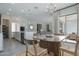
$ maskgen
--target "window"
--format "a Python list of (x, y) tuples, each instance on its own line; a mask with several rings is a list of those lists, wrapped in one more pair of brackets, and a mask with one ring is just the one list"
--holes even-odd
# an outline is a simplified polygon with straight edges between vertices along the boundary
[(16, 30), (16, 23), (12, 23), (12, 32), (15, 32)]
[(20, 25), (16, 23), (12, 23), (12, 32), (20, 32)]
[(71, 32), (77, 33), (77, 14), (73, 14), (73, 15), (66, 16), (66, 34), (68, 34), (73, 33)]
[(68, 34), (73, 33), (71, 32), (77, 33), (77, 14), (74, 14), (70, 15), (59, 17), (59, 22), (58, 20), (59, 25), (58, 28), (59, 26), (58, 31), (59, 33), (63, 33)]
[(16, 32), (20, 32), (20, 25), (18, 24), (16, 24)]

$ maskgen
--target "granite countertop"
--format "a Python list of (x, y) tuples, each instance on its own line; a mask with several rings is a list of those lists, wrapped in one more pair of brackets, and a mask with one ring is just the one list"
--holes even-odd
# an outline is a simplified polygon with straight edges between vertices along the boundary
[(46, 39), (44, 40), (48, 41), (59, 42), (60, 42), (59, 38), (57, 37), (46, 37)]
[(32, 37), (35, 38), (39, 40), (51, 41), (52, 43), (52, 41), (59, 42), (60, 42), (59, 37), (57, 36), (47, 36), (43, 35), (40, 35)]

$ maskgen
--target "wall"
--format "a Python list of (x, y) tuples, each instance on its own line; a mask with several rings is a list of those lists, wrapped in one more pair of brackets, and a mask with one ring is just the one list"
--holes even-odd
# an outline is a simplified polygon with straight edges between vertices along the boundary
[(53, 28), (52, 23), (47, 23), (39, 21), (40, 22), (36, 21), (27, 21), (27, 26), (26, 27), (29, 31), (29, 27), (31, 24), (34, 28), (33, 31), (36, 32), (37, 32), (37, 24), (42, 24), (42, 30), (45, 31), (46, 31), (46, 25), (49, 24), (50, 26), (50, 30), (52, 30), (52, 26)]
[(12, 37), (13, 37), (19, 41), (21, 41), (21, 37), (20, 26), (22, 26), (26, 26), (28, 24), (26, 23), (27, 21), (28, 20), (20, 17), (12, 17), (11, 23), (12, 22), (13, 23), (17, 23), (15, 24), (19, 25), (18, 29), (20, 30), (18, 31), (12, 32)]
[[(0, 51), (3, 51), (3, 34), (1, 29), (0, 36)], [(3, 19), (9, 19), (10, 21), (11, 18), (5, 15), (2, 15), (1, 20), (1, 26), (3, 24)], [(9, 28), (9, 39), (11, 39), (11, 28)], [(11, 23), (8, 25), (11, 26)], [(1, 28), (2, 28), (3, 27), (1, 27)]]
[(1, 32), (0, 35), (0, 51), (3, 51), (3, 36)]
[[(18, 23), (20, 26), (24, 26), (27, 27), (24, 29), (29, 28), (29, 25), (31, 24), (32, 25), (34, 26), (34, 30), (36, 32), (37, 31), (37, 24), (42, 24), (42, 30), (46, 31), (46, 26), (48, 24), (50, 25), (50, 30), (52, 30), (53, 31), (53, 17), (48, 15), (43, 15), (43, 16), (38, 15), (37, 17), (33, 18), (30, 17), (30, 19), (27, 18), (24, 18), (19, 16), (8, 16), (8, 15), (4, 15), (2, 16), (3, 19), (9, 19), (10, 20), (10, 23), (9, 26), (10, 26), (10, 29), (9, 30), (10, 30), (9, 34), (10, 33), (10, 39), (11, 39), (11, 37), (14, 37), (15, 36), (15, 37), (18, 37), (18, 39), (20, 39), (20, 32), (12, 33), (12, 31), (11, 31), (11, 26), (12, 24), (11, 24), (13, 21), (14, 23)], [(29, 24), (29, 21), (30, 21), (30, 24)], [(16, 33), (18, 33), (16, 34)], [(17, 35), (18, 34), (18, 35)]]
[[(64, 16), (70, 15), (73, 14), (77, 14), (77, 5), (71, 7), (58, 11), (56, 11), (54, 15), (54, 23), (55, 21), (54, 26), (54, 32), (57, 33), (58, 31), (58, 22), (57, 22), (59, 19), (59, 17)], [(58, 16), (57, 17), (57, 15), (58, 15)], [(57, 19), (58, 19), (58, 20), (57, 21)]]
[(77, 6), (77, 33), (79, 36), (79, 3)]
[[(13, 16), (3, 15), (2, 14), (2, 19), (8, 19), (10, 21), (9, 26), (9, 39), (10, 39), (15, 36), (16, 39), (20, 39), (20, 32), (17, 31), (16, 33), (12, 33), (12, 28), (11, 30), (12, 23), (16, 23), (21, 26), (26, 26), (26, 21), (28, 20), (20, 17)], [(19, 27), (19, 29), (20, 29), (20, 28)]]
[[(1, 19), (0, 28), (0, 51), (3, 51), (3, 37), (2, 33), (3, 35), (2, 30), (2, 17), (0, 17), (1, 18), (0, 21)], [(2, 15), (1, 14), (1, 16), (2, 16)]]

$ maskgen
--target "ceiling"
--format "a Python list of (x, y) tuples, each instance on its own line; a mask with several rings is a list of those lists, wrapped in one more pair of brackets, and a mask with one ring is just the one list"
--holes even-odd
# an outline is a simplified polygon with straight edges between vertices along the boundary
[[(39, 19), (42, 19), (43, 20), (43, 19), (49, 19), (48, 17), (52, 17), (47, 13), (49, 8), (51, 6), (51, 8), (53, 8), (54, 9), (55, 7), (57, 8), (55, 10), (58, 10), (74, 4), (73, 3), (53, 3), (53, 4), (50, 3), (50, 4), (49, 3), (0, 3), (0, 13), (2, 13), (3, 15), (18, 16), (25, 18), (25, 19), (29, 19), (29, 20), (39, 20)], [(50, 19), (52, 19), (50, 18)], [(46, 20), (45, 21), (46, 21)]]

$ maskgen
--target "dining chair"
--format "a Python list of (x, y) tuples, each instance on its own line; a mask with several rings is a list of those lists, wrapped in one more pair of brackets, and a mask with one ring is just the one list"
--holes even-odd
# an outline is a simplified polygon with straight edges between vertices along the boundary
[[(74, 40), (72, 39), (64, 39), (63, 43), (61, 43), (60, 52), (60, 56), (64, 56), (62, 55), (68, 56), (66, 55), (71, 56), (69, 55), (78, 56), (79, 54), (79, 37), (77, 36)], [(68, 46), (68, 43), (72, 45)], [(70, 41), (72, 42), (67, 42)], [(65, 43), (64, 44), (64, 42), (65, 42)], [(62, 47), (62, 45), (63, 45), (63, 46)]]
[[(34, 38), (34, 32), (30, 32), (26, 31), (25, 34), (26, 46), (26, 56), (41, 56), (46, 54), (47, 53), (47, 49), (41, 48), (39, 45), (39, 43), (38, 38)], [(31, 48), (29, 48), (30, 44), (29, 46), (28, 41), (29, 40), (33, 43)], [(36, 45), (35, 43), (35, 39), (38, 43)]]

